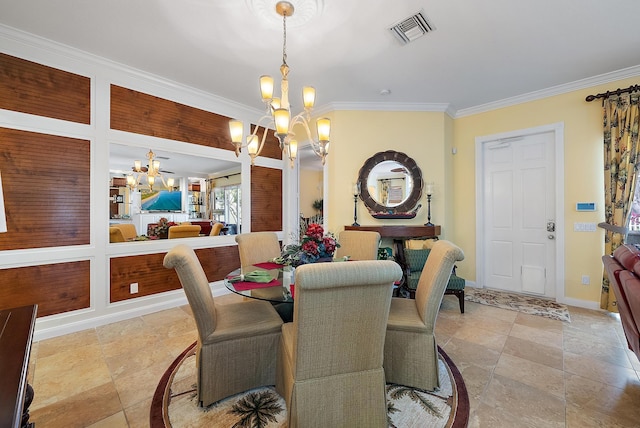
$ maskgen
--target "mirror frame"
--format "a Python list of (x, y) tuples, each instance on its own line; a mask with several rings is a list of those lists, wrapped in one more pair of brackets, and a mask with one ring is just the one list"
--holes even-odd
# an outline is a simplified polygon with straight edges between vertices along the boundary
[[(369, 158), (360, 169), (358, 177), (358, 183), (360, 190), (360, 198), (368, 208), (371, 214), (384, 214), (391, 215), (406, 214), (412, 211), (417, 211), (417, 206), (422, 196), (423, 181), (421, 170), (413, 159), (404, 153), (391, 150), (383, 152), (379, 152)], [(399, 163), (407, 169), (413, 181), (413, 186), (411, 192), (406, 200), (402, 203), (394, 207), (389, 207), (379, 204), (370, 194), (367, 186), (368, 178), (373, 168), (380, 163), (386, 161), (394, 161)]]

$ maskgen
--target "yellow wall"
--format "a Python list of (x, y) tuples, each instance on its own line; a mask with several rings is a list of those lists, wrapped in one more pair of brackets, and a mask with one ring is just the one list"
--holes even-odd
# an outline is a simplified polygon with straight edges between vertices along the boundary
[(300, 168), (300, 186), (299, 193), (300, 211), (304, 217), (310, 217), (319, 213), (312, 207), (313, 202), (323, 198), (323, 174), (321, 170), (308, 169)]
[[(442, 237), (453, 241), (465, 251), (465, 260), (458, 265), (458, 274), (474, 282), (476, 278), (475, 205), (475, 138), (556, 123), (564, 123), (565, 296), (570, 299), (599, 303), (602, 271), (603, 233), (599, 228), (596, 232), (573, 232), (574, 222), (598, 223), (604, 220), (603, 205), (603, 166), (601, 116), (601, 103), (597, 101), (588, 103), (584, 100), (587, 95), (636, 84), (638, 79), (627, 79), (469, 116), (453, 119), (444, 113), (428, 112), (336, 111), (332, 113), (332, 145), (328, 161), (328, 224), (331, 231), (338, 232), (353, 221), (353, 200), (351, 189), (360, 168), (368, 158), (379, 151), (394, 150), (404, 152), (413, 157), (422, 171), (425, 181), (435, 181), (436, 188), (432, 203), (432, 222), (442, 225)], [(359, 224), (364, 225), (385, 224), (398, 225), (400, 220), (374, 220), (359, 201)], [(575, 212), (575, 202), (596, 201), (598, 210), (594, 212)], [(427, 219), (426, 200), (422, 198), (423, 207), (415, 218), (401, 224), (424, 224)], [(581, 285), (582, 274), (590, 277), (590, 285)], [(451, 154), (454, 147), (458, 153)]]

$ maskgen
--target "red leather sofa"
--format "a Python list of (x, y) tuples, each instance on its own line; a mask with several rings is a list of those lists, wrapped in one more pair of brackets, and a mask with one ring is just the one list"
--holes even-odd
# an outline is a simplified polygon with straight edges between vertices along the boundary
[(610, 293), (612, 289), (616, 297), (619, 314), (629, 348), (640, 358), (640, 250), (634, 245), (626, 244), (617, 248), (611, 256), (607, 255), (602, 257), (603, 262), (610, 284)]

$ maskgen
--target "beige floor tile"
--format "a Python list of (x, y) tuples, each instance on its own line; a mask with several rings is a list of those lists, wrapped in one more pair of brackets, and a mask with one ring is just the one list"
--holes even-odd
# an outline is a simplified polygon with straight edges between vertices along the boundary
[(512, 336), (508, 336), (503, 350), (503, 354), (507, 354), (560, 370), (563, 370), (563, 350), (557, 347), (542, 345), (531, 341)]
[(125, 408), (125, 414), (130, 428), (149, 428), (150, 424), (149, 417), (151, 405), (151, 399), (147, 399), (140, 402), (132, 406)]
[(554, 395), (560, 398), (564, 398), (564, 380), (563, 371), (525, 359), (503, 353), (500, 358), (494, 372), (494, 375), (511, 379)]
[(581, 408), (571, 404), (567, 404), (566, 415), (566, 428), (613, 428), (638, 427), (637, 422), (634, 422), (634, 425), (627, 425), (618, 423), (614, 417), (599, 413), (589, 408)]
[(506, 336), (508, 336), (513, 326), (513, 322), (509, 321), (499, 318), (488, 316), (479, 316), (475, 315), (464, 319), (463, 327), (474, 326), (490, 332), (495, 333)]
[(563, 333), (554, 331), (549, 331), (539, 328), (532, 327), (520, 324), (514, 324), (509, 336), (516, 337), (522, 339), (531, 341), (542, 345), (555, 347), (561, 349), (563, 346)]
[(459, 369), (460, 368), (469, 365), (474, 365), (492, 371), (495, 367), (500, 356), (500, 352), (475, 343), (453, 338), (443, 348)]
[(31, 408), (36, 408), (49, 405), (58, 400), (70, 397), (88, 390), (111, 382), (111, 375), (107, 365), (103, 360), (100, 346), (96, 344), (85, 346), (80, 346), (62, 351), (52, 355), (38, 359), (34, 375), (33, 388), (37, 393)]
[(565, 372), (574, 374), (602, 383), (622, 389), (627, 388), (638, 388), (640, 384), (637, 373), (632, 369), (626, 368), (616, 365), (607, 363), (597, 359), (587, 356), (580, 355), (569, 352), (565, 352)]
[(565, 404), (564, 399), (556, 396), (545, 391), (499, 375), (494, 375), (481, 401), (500, 414), (505, 414), (517, 418), (518, 424), (513, 426), (558, 427), (564, 427), (565, 421)]
[(88, 426), (88, 428), (128, 428), (129, 426), (123, 410), (109, 417)]
[(540, 316), (522, 313), (518, 313), (515, 322), (516, 324), (523, 325), (530, 327), (541, 329), (551, 332), (556, 331), (554, 332), (562, 333), (564, 321), (561, 321)]
[(98, 337), (94, 328), (45, 340), (37, 342), (37, 359), (43, 358), (78, 347), (88, 346), (93, 344), (98, 345)]
[(43, 396), (46, 392), (35, 388), (34, 401), (30, 409), (30, 421), (35, 423), (36, 427), (57, 428), (81, 428), (89, 426), (121, 411), (122, 407), (113, 383), (109, 382), (91, 389), (87, 389), (73, 395), (68, 395), (52, 400), (45, 399), (49, 404), (45, 406), (35, 406), (39, 398)]
[(502, 334), (487, 330), (477, 323), (465, 323), (461, 328), (457, 330), (453, 337), (457, 339), (474, 343), (494, 350), (500, 352), (504, 346), (507, 336), (506, 334)]
[(564, 350), (572, 353), (590, 357), (611, 364), (617, 365), (628, 368), (634, 368), (628, 354), (624, 348), (616, 346), (617, 341), (613, 344), (605, 342), (601, 340), (587, 340), (586, 334), (590, 338), (586, 333), (577, 333), (575, 331), (565, 334), (564, 341)]

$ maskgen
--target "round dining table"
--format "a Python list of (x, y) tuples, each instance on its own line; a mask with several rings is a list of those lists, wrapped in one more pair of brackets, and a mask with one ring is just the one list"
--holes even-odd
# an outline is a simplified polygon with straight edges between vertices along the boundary
[[(248, 298), (263, 300), (271, 302), (284, 321), (288, 322), (292, 321), (293, 315), (293, 302), (295, 291), (295, 286), (293, 282), (294, 276), (294, 268), (270, 262), (265, 262), (237, 269), (225, 276), (224, 281), (225, 287), (232, 292)], [(251, 280), (251, 275), (246, 274), (256, 271), (266, 271), (271, 277), (270, 282), (256, 282)]]

